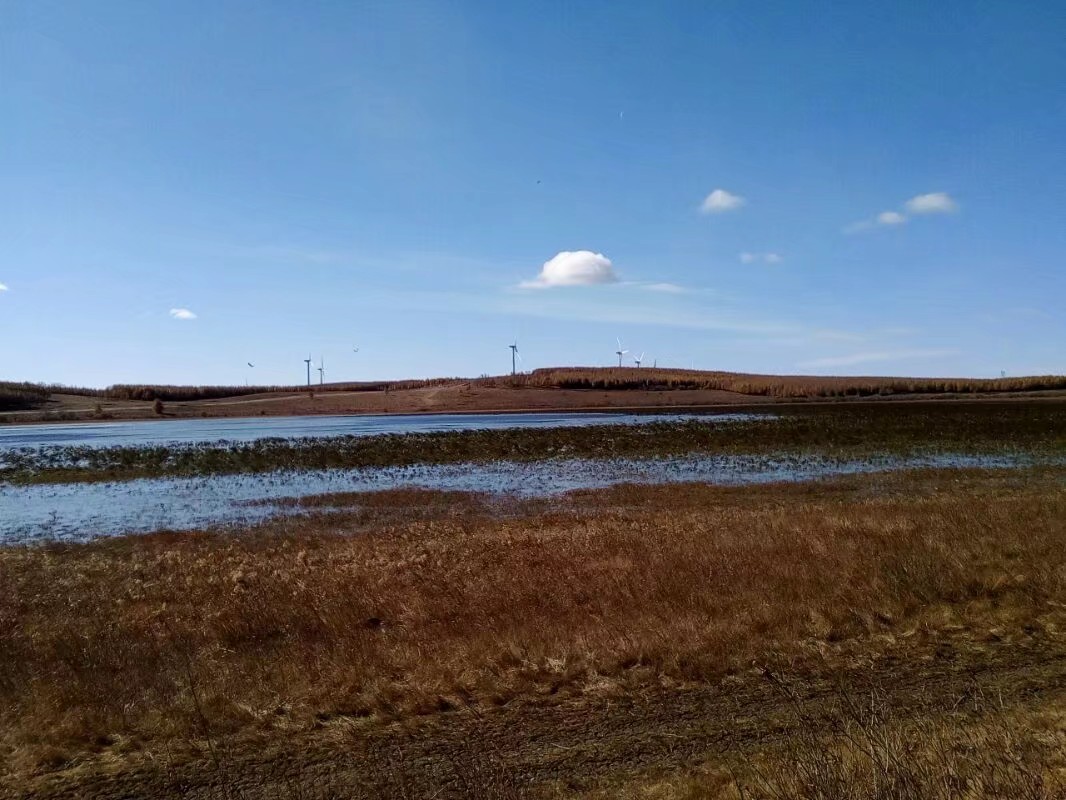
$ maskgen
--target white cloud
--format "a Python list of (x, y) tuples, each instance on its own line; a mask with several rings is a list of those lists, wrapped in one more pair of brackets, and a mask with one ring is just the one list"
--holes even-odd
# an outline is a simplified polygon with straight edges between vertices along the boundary
[(520, 283), (521, 288), (548, 288), (552, 287), (600, 285), (618, 282), (611, 260), (602, 254), (586, 250), (560, 252), (544, 264), (540, 273), (535, 279)]
[(184, 308), (173, 308), (168, 312), (172, 318), (179, 320), (193, 320), (197, 318), (196, 314), (188, 309)]
[(907, 213), (891, 210), (883, 211), (874, 218), (857, 222), (847, 226), (842, 230), (846, 234), (852, 234), (866, 231), (878, 226), (899, 226), (908, 221), (908, 215), (918, 215), (955, 212), (959, 205), (945, 192), (936, 192), (915, 196), (905, 202), (903, 206)]
[(952, 213), (958, 209), (957, 203), (945, 192), (934, 192), (915, 196), (905, 202), (905, 209), (912, 214)]
[(679, 285), (667, 282), (647, 284), (642, 286), (645, 290), (666, 293), (671, 293), (678, 294), (683, 293), (687, 290)]
[(710, 193), (704, 200), (701, 206), (701, 212), (707, 214), (721, 213), (737, 209), (745, 204), (745, 199), (718, 187)]
[(864, 220), (850, 224), (843, 229), (844, 234), (854, 234), (864, 232), (872, 229), (876, 227), (892, 227), (901, 225), (907, 221), (907, 217), (903, 214), (896, 211), (888, 210), (880, 213), (875, 217), (871, 219)]
[(766, 252), (762, 253), (754, 252), (741, 252), (738, 257), (741, 263), (748, 264), (759, 262), (772, 265), (782, 263), (783, 259), (781, 255), (773, 252)]
[(9, 291), (9, 287), (6, 285), (2, 283), (0, 283), (0, 292), (4, 292)]
[(885, 362), (913, 359), (943, 357), (957, 354), (958, 350), (948, 349), (920, 349), (916, 350), (905, 350), (870, 352), (863, 352), (842, 356), (820, 358), (799, 362), (797, 366), (803, 368), (816, 368), (846, 366), (866, 363)]

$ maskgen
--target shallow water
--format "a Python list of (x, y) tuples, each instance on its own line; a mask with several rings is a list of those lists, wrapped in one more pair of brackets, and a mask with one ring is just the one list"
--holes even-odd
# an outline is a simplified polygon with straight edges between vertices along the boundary
[[(268, 438), (325, 438), (339, 436), (368, 436), (397, 433), (419, 433), (516, 428), (580, 427), (594, 425), (631, 424), (688, 419), (694, 415), (583, 413), (512, 413), (497, 414), (354, 415), (195, 419), (0, 426), (0, 452), (28, 448), (84, 446), (100, 448), (118, 446), (128, 447), (233, 442), (245, 443)], [(726, 422), (757, 418), (761, 415), (737, 413), (712, 415), (714, 420)]]
[(369, 469), (296, 471), (187, 478), (148, 479), (110, 483), (87, 483), (23, 486), (0, 485), (0, 543), (7, 544), (53, 540), (85, 540), (93, 537), (169, 529), (180, 530), (253, 523), (280, 514), (305, 513), (298, 509), (265, 501), (336, 492), (370, 491), (404, 487), (508, 493), (523, 496), (548, 496), (579, 488), (599, 488), (621, 483), (671, 483), (696, 481), (724, 485), (742, 485), (787, 480), (799, 481), (838, 475), (895, 470), (918, 467), (1014, 467), (1035, 464), (1035, 458), (1025, 455), (981, 456), (942, 454), (907, 458), (889, 457), (859, 460), (838, 460), (813, 456), (781, 457), (702, 455), (652, 459), (560, 460), (433, 465)]

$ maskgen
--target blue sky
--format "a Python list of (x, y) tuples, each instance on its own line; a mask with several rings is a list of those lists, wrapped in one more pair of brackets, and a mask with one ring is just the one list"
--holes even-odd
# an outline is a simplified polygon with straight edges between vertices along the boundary
[(306, 354), (325, 358), (327, 380), (507, 372), (509, 342), (517, 336), (525, 367), (615, 363), (616, 336), (649, 364), (776, 373), (992, 376), (1066, 372), (1066, 145), (1066, 8), (1059, 2), (818, 3), (766, 2), (61, 2), (3, 0), (0, 14), (0, 377), (93, 385), (116, 382), (289, 383), (302, 381)]

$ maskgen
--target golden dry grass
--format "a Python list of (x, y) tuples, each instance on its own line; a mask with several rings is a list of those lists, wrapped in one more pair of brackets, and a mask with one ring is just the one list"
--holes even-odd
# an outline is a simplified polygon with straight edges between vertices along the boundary
[(917, 625), (935, 626), (984, 610), (1019, 624), (1041, 625), (1041, 616), (1066, 596), (1066, 501), (1060, 469), (1022, 474), (947, 473), (843, 480), (834, 484), (735, 490), (701, 486), (631, 487), (500, 508), (460, 495), (435, 497), (429, 512), (422, 493), (389, 494), (352, 513), (279, 521), (247, 534), (165, 534), (0, 551), (0, 758), (11, 775), (57, 766), (121, 741), (130, 750), (156, 740), (215, 740), (238, 732), (283, 730), (339, 715), (392, 717), (601, 689), (713, 679), (762, 657), (780, 657), (813, 640), (830, 642)]
[(976, 712), (966, 715), (931, 715), (899, 719), (881, 696), (853, 697), (842, 692), (832, 700), (837, 709), (828, 724), (796, 714), (797, 732), (780, 743), (728, 764), (716, 763), (582, 794), (584, 800), (881, 800), (1060, 800), (1066, 797), (1066, 714), (1054, 703), (1039, 703), (1022, 713), (997, 708), (995, 697), (978, 698)]

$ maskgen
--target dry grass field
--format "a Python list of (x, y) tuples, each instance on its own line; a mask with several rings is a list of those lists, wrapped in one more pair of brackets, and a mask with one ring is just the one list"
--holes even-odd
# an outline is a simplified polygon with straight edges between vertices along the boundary
[(342, 510), (274, 521), (242, 533), (165, 534), (0, 551), (0, 793), (14, 797), (447, 797), (836, 798), (1062, 797), (1066, 719), (1066, 475), (1060, 467), (1024, 471), (920, 472), (742, 489), (701, 486), (624, 487), (536, 502), (405, 491), (332, 499)]

